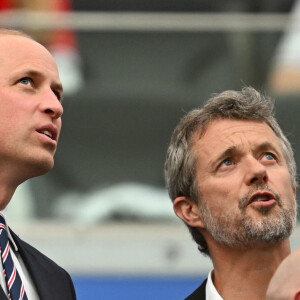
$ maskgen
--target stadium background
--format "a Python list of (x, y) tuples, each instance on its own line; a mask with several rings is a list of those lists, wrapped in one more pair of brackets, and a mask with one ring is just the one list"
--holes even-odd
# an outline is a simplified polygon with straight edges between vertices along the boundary
[[(289, 28), (294, 1), (169, 1), (103, 1), (72, 0), (73, 11), (59, 17), (62, 22), (54, 22), (49, 11), (49, 23), (45, 22), (45, 15), (24, 18), (21, 12), (3, 11), (0, 16), (0, 25), (34, 31), (65, 29), (72, 30), (76, 38), (77, 69), (84, 80), (64, 97), (63, 129), (56, 157), (55, 168), (47, 175), (30, 181), (19, 188), (7, 212), (10, 224), (19, 235), (52, 258), (71, 273), (79, 299), (182, 299), (198, 286), (211, 268), (210, 260), (199, 254), (185, 227), (174, 217), (170, 201), (164, 188), (163, 167), (165, 154), (172, 130), (186, 111), (201, 104), (214, 93), (229, 89), (239, 90), (244, 85), (250, 85), (275, 97), (276, 117), (293, 144), (298, 165), (300, 160), (299, 131), (299, 91), (279, 93), (273, 90), (269, 83), (270, 77), (276, 61), (276, 54)], [(300, 247), (300, 232), (298, 226), (291, 239), (293, 249)]]

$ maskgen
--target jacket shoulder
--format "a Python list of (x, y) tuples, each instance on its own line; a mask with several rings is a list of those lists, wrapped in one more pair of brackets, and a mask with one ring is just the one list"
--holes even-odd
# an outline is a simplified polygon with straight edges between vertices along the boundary
[[(52, 299), (77, 299), (76, 298), (74, 286), (72, 280), (70, 276), (66, 271), (45, 255), (32, 246), (27, 243), (21, 239), (10, 229), (10, 232), (18, 248), (18, 252), (19, 252), (25, 265), (28, 270), (37, 289), (40, 296), (47, 290), (49, 297), (52, 293)], [(58, 295), (64, 295), (63, 297), (59, 298)]]
[(26, 242), (24, 241), (16, 234), (10, 229), (10, 232), (17, 246), (23, 260), (25, 260), (25, 265), (27, 260), (31, 262), (36, 262), (34, 263), (40, 265), (38, 264), (44, 265), (48, 268), (54, 269), (58, 271), (64, 271), (64, 269), (63, 269), (52, 260), (48, 257), (32, 246)]
[(206, 287), (207, 279), (205, 279), (201, 285), (190, 295), (186, 298), (184, 299), (187, 300), (205, 300), (206, 298)]

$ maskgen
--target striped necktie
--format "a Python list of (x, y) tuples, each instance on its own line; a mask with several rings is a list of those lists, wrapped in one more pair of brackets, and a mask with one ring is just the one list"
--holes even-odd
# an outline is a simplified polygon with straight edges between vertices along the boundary
[(26, 300), (28, 299), (25, 291), (24, 286), (19, 275), (11, 255), (9, 241), (6, 226), (5, 220), (1, 214), (0, 216), (0, 241), (1, 259), (3, 267), (5, 280), (6, 281), (9, 299), (14, 300)]

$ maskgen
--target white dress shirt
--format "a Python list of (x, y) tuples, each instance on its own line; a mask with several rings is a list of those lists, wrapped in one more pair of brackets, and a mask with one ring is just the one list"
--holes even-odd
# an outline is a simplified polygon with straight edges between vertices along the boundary
[[(8, 236), (10, 244), (11, 255), (22, 281), (27, 295), (28, 300), (40, 300), (35, 287), (30, 276), (28, 271), (18, 251), (17, 245), (15, 243), (10, 233), (8, 226), (6, 222), (7, 227)], [(7, 288), (4, 276), (2, 263), (0, 263), (0, 284), (7, 296), (8, 294)], [(5, 221), (6, 221), (5, 215), (3, 211), (0, 211), (0, 214), (4, 217)]]
[(208, 276), (206, 286), (206, 300), (222, 300), (224, 299), (220, 296), (215, 287), (212, 280), (212, 272), (214, 271), (211, 271)]

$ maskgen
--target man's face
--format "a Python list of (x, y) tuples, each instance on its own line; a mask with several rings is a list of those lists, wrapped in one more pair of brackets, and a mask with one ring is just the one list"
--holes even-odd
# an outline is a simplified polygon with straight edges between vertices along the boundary
[(2, 170), (12, 171), (16, 174), (23, 172), (23, 175), (29, 177), (36, 176), (44, 173), (53, 167), (54, 157), (61, 128), (61, 117), (63, 110), (62, 106), (60, 102), (62, 95), (62, 89), (58, 73), (57, 67), (50, 53), (41, 45), (27, 38), (21, 36), (7, 35), (0, 35), (0, 137), (0, 166)]
[(296, 214), (295, 189), (292, 185), (290, 177), (279, 140), (269, 126), (261, 122), (232, 120), (218, 120), (211, 123), (202, 137), (194, 142), (193, 150), (198, 159), (197, 166), (197, 179), (200, 196), (199, 203), (199, 214), (206, 230), (218, 244), (252, 246), (258, 243), (275, 243), (288, 237), (294, 225)]

